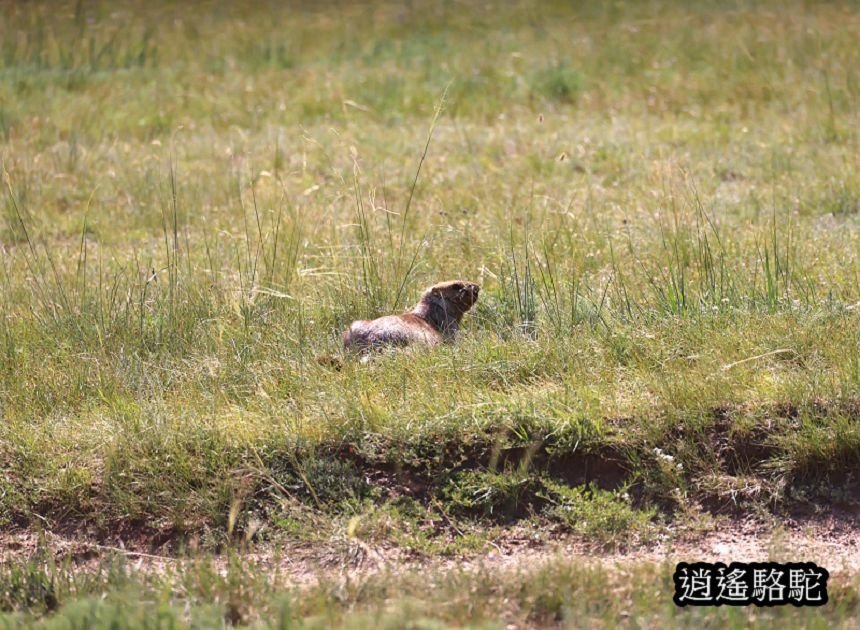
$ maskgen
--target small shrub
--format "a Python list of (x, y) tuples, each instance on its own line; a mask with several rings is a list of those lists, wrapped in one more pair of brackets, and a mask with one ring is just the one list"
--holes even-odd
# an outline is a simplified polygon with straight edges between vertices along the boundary
[(535, 73), (532, 80), (532, 94), (554, 101), (568, 104), (576, 102), (583, 88), (583, 77), (577, 70), (571, 67), (564, 62), (556, 62)]
[(511, 520), (526, 515), (533, 507), (537, 493), (541, 487), (539, 479), (517, 472), (499, 472), (465, 471), (454, 474), (440, 491), (453, 512), (465, 515), (476, 515), (501, 521)]
[(323, 504), (330, 506), (334, 506), (338, 504), (354, 504), (370, 496), (372, 489), (356, 466), (352, 462), (323, 458), (314, 458), (303, 461), (301, 472), (308, 490)]
[(570, 487), (550, 480), (544, 480), (546, 490), (545, 499), (553, 505), (547, 509), (546, 514), (561, 521), (576, 532), (606, 542), (627, 538), (634, 533), (642, 533), (647, 529), (655, 513), (653, 510), (638, 511), (633, 508), (627, 495), (623, 490), (608, 491), (599, 489), (594, 483), (587, 486)]

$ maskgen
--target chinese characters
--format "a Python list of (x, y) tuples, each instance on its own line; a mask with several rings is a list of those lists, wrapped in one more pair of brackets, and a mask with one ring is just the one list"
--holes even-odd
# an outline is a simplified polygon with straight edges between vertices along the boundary
[(734, 562), (727, 566), (723, 563), (688, 563), (682, 562), (677, 565), (673, 578), (675, 586), (674, 602), (679, 606), (698, 606), (743, 605), (772, 606), (790, 604), (797, 606), (820, 606), (828, 602), (827, 589), (828, 571), (812, 563), (742, 563)]

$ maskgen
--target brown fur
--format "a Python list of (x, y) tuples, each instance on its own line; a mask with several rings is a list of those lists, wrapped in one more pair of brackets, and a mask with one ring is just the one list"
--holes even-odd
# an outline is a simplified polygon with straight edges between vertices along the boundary
[(447, 339), (452, 339), (456, 333), (463, 315), (472, 307), (477, 300), (480, 288), (477, 284), (464, 281), (449, 281), (434, 285), (426, 290), (418, 303), (411, 311), (398, 315), (385, 316), (371, 321), (365, 320), (354, 321), (344, 334), (343, 341), (345, 348), (363, 351), (368, 349), (387, 345), (404, 346), (416, 343), (434, 346)]

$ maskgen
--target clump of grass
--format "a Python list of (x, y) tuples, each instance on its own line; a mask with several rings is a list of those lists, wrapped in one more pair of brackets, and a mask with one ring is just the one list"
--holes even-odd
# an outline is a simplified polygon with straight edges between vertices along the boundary
[(540, 480), (531, 475), (508, 471), (503, 472), (463, 471), (452, 476), (441, 490), (441, 496), (453, 512), (463, 514), (476, 514), (497, 521), (503, 522), (527, 515), (534, 510), (537, 493), (541, 486)]
[(454, 514), (478, 516), (502, 523), (529, 516), (540, 516), (563, 524), (572, 531), (584, 535), (590, 540), (606, 543), (632, 540), (644, 536), (653, 529), (654, 509), (635, 509), (625, 488), (605, 490), (593, 483), (586, 485), (570, 486), (543, 474), (511, 471), (500, 472), (480, 471), (463, 471), (452, 476), (440, 490), (441, 497)]
[(624, 489), (610, 491), (601, 489), (594, 484), (587, 486), (570, 487), (548, 480), (544, 482), (545, 499), (553, 506), (547, 512), (549, 516), (560, 520), (574, 531), (585, 535), (592, 539), (603, 542), (629, 540), (647, 533), (652, 526), (652, 521), (655, 515), (655, 509), (635, 510), (631, 505), (631, 498)]
[(341, 507), (350, 505), (355, 507), (364, 499), (372, 496), (373, 489), (364, 477), (361, 470), (348, 460), (344, 461), (322, 457), (314, 457), (306, 460), (303, 464), (299, 464), (298, 473), (308, 492), (312, 494), (315, 500), (329, 505)]
[(563, 104), (572, 104), (576, 102), (584, 87), (584, 79), (580, 72), (565, 61), (555, 61), (534, 73), (531, 83), (533, 93), (545, 99)]
[(55, 611), (58, 606), (55, 584), (55, 577), (40, 567), (37, 561), (32, 561), (22, 565), (12, 564), (6, 564), (0, 574), (0, 612), (9, 612), (19, 610), (25, 610), (38, 614), (46, 614)]

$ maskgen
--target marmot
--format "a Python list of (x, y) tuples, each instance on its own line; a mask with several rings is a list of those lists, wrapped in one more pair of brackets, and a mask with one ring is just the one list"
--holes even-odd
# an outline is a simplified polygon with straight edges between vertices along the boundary
[(345, 349), (363, 351), (385, 345), (405, 346), (414, 343), (422, 343), (433, 347), (446, 339), (452, 339), (458, 330), (461, 318), (477, 301), (480, 288), (478, 284), (458, 280), (439, 283), (427, 289), (416, 306), (411, 311), (398, 315), (385, 316), (371, 321), (361, 320), (353, 322), (342, 338)]

